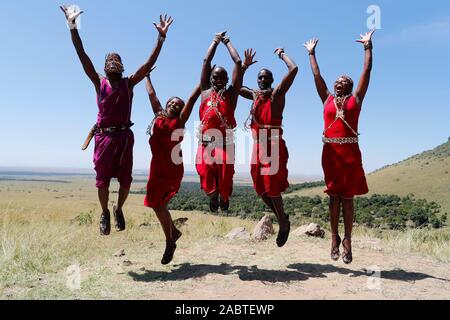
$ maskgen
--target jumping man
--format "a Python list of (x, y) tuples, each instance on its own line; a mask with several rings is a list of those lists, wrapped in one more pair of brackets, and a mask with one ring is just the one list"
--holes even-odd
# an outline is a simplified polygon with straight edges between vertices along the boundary
[(116, 53), (110, 53), (106, 56), (104, 69), (106, 76), (98, 74), (91, 60), (85, 51), (77, 29), (76, 19), (84, 12), (75, 10), (67, 6), (60, 6), (69, 23), (72, 41), (85, 72), (93, 84), (97, 95), (98, 113), (97, 122), (94, 129), (95, 139), (94, 161), (96, 174), (96, 186), (98, 190), (98, 196), (102, 209), (100, 221), (100, 233), (107, 236), (110, 232), (110, 213), (108, 206), (110, 180), (115, 177), (120, 184), (117, 207), (114, 213), (116, 231), (122, 231), (126, 228), (122, 208), (128, 196), (132, 180), (132, 173), (134, 136), (131, 130), (131, 112), (133, 93), (133, 88), (148, 74), (158, 58), (160, 52), (168, 30), (173, 21), (169, 16), (169, 18), (160, 16), (160, 23), (154, 24), (159, 33), (156, 45), (146, 63), (139, 68), (136, 73), (127, 78), (123, 76), (124, 69), (120, 55)]

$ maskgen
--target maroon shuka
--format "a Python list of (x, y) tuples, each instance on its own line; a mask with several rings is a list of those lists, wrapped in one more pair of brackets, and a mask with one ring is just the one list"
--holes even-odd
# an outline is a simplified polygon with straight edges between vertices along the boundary
[[(133, 154), (134, 138), (133, 132), (128, 128), (124, 130), (118, 130), (114, 132), (97, 132), (95, 136), (95, 147), (93, 160), (95, 165), (96, 177), (96, 188), (108, 188), (112, 178), (117, 178), (122, 188), (129, 189), (131, 185), (132, 179)], [(98, 107), (97, 128), (104, 128), (129, 126), (130, 122), (132, 103), (132, 94), (130, 91), (127, 78), (122, 79), (117, 88), (112, 88), (106, 77), (101, 80), (100, 93), (97, 98)]]

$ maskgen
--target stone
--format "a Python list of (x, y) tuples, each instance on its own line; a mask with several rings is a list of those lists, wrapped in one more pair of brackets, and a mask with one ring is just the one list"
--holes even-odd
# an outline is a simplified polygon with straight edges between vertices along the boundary
[(115, 253), (114, 254), (115, 257), (121, 257), (125, 256), (125, 250), (123, 249), (121, 249)]
[(318, 224), (312, 223), (307, 227), (306, 234), (310, 236), (323, 238), (325, 236), (325, 232)]
[(265, 215), (258, 223), (255, 227), (252, 233), (252, 237), (254, 240), (261, 241), (267, 240), (269, 237), (275, 233), (274, 230), (271, 220), (271, 218), (269, 215)]
[(188, 218), (184, 217), (183, 218), (179, 218), (174, 220), (174, 225), (178, 228), (183, 227), (181, 226), (185, 225), (188, 220)]
[(122, 262), (122, 266), (130, 266), (134, 264), (129, 260), (127, 259)]
[(300, 227), (293, 231), (292, 234), (294, 236), (302, 236), (306, 235), (307, 230), (309, 226), (310, 225), (304, 225)]
[(238, 227), (240, 228), (236, 228), (230, 231), (225, 237), (232, 240), (241, 239), (250, 239), (251, 236), (249, 232), (243, 227)]
[(325, 232), (318, 224), (312, 223), (307, 227), (306, 234), (310, 236), (323, 238), (325, 236)]
[(314, 223), (309, 223), (311, 224), (301, 226), (294, 231), (292, 233), (293, 236), (303, 236), (305, 235), (315, 237), (319, 237), (323, 238), (325, 236), (325, 232), (318, 224)]

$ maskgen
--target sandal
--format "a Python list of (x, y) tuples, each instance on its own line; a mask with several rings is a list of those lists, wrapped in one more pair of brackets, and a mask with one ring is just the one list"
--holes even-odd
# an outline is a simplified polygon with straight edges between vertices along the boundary
[(224, 201), (222, 197), (220, 197), (219, 202), (220, 207), (222, 212), (227, 212), (229, 209), (229, 203), (230, 205), (229, 201)]
[(210, 197), (210, 202), (209, 204), (210, 210), (212, 213), (216, 213), (218, 211), (219, 207), (219, 202), (218, 195)]
[(121, 232), (121, 231), (125, 230), (125, 221), (124, 217), (123, 212), (121, 209), (117, 209), (116, 205), (115, 207), (114, 205), (113, 212), (115, 223), (115, 228), (117, 232)]
[(105, 236), (110, 234), (111, 225), (110, 224), (110, 214), (109, 210), (107, 211), (102, 213), (100, 219), (100, 234)]
[(287, 241), (289, 236), (290, 230), (290, 222), (288, 219), (288, 226), (286, 230), (282, 232), (282, 229), (280, 228), (276, 241), (278, 247), (283, 247)]
[(337, 241), (336, 242), (336, 246), (333, 246), (332, 244), (331, 255), (331, 259), (334, 261), (338, 261), (340, 257), (340, 250), (339, 248), (342, 241), (339, 235), (332, 235), (332, 237), (336, 237)]
[(166, 241), (166, 248), (161, 261), (161, 264), (166, 265), (170, 263), (173, 259), (174, 254), (177, 247), (176, 245), (176, 241), (182, 236), (182, 232), (177, 229), (175, 229), (175, 233), (173, 238), (172, 240)]
[[(342, 244), (343, 244), (344, 251), (342, 257), (344, 263), (347, 264), (351, 264), (353, 260), (352, 254), (351, 239), (350, 237), (345, 237)], [(350, 249), (347, 248), (344, 243), (345, 243), (346, 239), (350, 244)]]

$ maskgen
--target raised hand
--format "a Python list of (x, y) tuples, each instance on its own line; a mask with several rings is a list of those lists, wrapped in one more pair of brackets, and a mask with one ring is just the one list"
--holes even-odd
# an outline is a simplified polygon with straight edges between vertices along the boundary
[(223, 32), (216, 33), (215, 36), (214, 40), (217, 44), (218, 43), (222, 42), (226, 35), (227, 31), (223, 31)]
[(282, 54), (284, 54), (285, 53), (284, 48), (277, 48), (276, 50), (275, 48), (274, 54), (276, 54), (281, 60)]
[(161, 36), (161, 37), (165, 38), (167, 34), (169, 27), (173, 22), (174, 21), (171, 16), (167, 17), (167, 14), (165, 14), (164, 19), (162, 15), (160, 15), (160, 23), (156, 24), (154, 21), (153, 23), (156, 28)]
[(253, 51), (253, 49), (247, 49), (245, 52), (245, 57), (243, 65), (247, 68), (254, 64), (258, 62), (259, 61), (253, 61), (254, 58), (256, 54), (256, 51)]
[(308, 51), (310, 54), (314, 53), (317, 45), (319, 41), (318, 39), (314, 38), (310, 40), (303, 45)]
[(222, 43), (226, 45), (230, 42), (230, 38), (228, 36), (224, 36), (223, 38), (222, 36)]
[(79, 10), (76, 6), (61, 5), (60, 8), (63, 12), (64, 13), (69, 25), (70, 29), (73, 29), (77, 27), (76, 22), (77, 19), (84, 11)]
[(152, 67), (150, 71), (146, 76), (148, 78), (150, 78), (150, 75), (153, 70), (156, 69), (156, 65)]
[(360, 39), (359, 39), (355, 41), (361, 43), (365, 44), (368, 44), (372, 39), (372, 37), (374, 33), (376, 30), (374, 29), (369, 32), (363, 35), (363, 34), (360, 35)]

